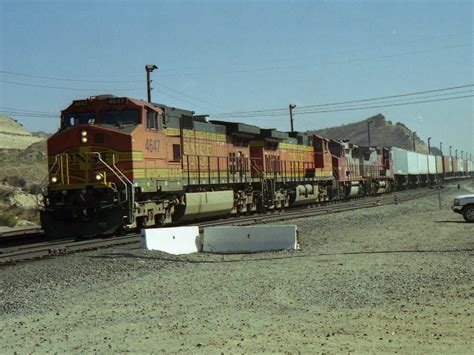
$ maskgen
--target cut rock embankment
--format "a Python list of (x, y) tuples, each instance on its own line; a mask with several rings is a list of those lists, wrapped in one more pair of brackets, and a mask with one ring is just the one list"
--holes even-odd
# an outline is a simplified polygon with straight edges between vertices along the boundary
[(24, 128), (23, 126), (11, 118), (6, 116), (0, 115), (0, 149), (24, 149), (32, 144), (43, 140), (43, 138), (35, 136)]

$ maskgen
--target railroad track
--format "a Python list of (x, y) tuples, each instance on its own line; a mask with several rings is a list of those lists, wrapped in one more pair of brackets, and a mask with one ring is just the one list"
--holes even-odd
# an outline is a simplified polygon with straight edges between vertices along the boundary
[(33, 237), (44, 235), (44, 234), (40, 227), (32, 227), (28, 228), (16, 229), (13, 230), (0, 233), (0, 243), (2, 243), (8, 240), (20, 237), (31, 238), (35, 238)]
[(437, 190), (430, 189), (425, 191), (412, 194), (408, 194), (404, 196), (399, 196), (393, 194), (374, 196), (341, 202), (332, 202), (327, 204), (315, 206), (309, 206), (281, 211), (269, 212), (262, 214), (224, 219), (201, 223), (198, 225), (204, 227), (222, 225), (244, 225), (274, 221), (310, 217), (359, 209), (375, 207), (384, 205), (395, 204), (419, 198), (437, 194)]
[[(332, 202), (323, 205), (302, 207), (294, 209), (245, 216), (233, 217), (224, 219), (200, 222), (198, 224), (200, 228), (213, 226), (234, 225), (247, 225), (263, 223), (315, 216), (366, 208), (371, 208), (386, 205), (400, 203), (418, 198), (430, 196), (439, 193), (436, 189), (424, 188), (426, 189), (404, 191), (388, 194), (373, 196), (346, 201)], [(91, 239), (78, 238), (63, 240), (52, 240), (34, 243), (4, 247), (0, 248), (0, 264), (7, 264), (49, 256), (62, 255), (69, 253), (80, 251), (93, 250), (100, 248), (128, 244), (139, 243), (141, 237), (139, 233), (132, 233), (124, 236), (112, 237), (90, 238)], [(32, 229), (29, 233), (35, 233)]]

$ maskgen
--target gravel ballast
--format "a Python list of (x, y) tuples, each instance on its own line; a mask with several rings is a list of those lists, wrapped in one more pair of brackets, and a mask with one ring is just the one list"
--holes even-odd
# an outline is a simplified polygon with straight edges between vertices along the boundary
[(474, 329), (472, 318), (474, 294), (474, 224), (465, 223), (461, 216), (452, 212), (450, 206), (455, 195), (474, 191), (474, 183), (466, 182), (459, 191), (453, 185), (443, 191), (440, 211), (437, 195), (395, 205), (294, 220), (301, 233), (301, 251), (234, 255), (196, 254), (177, 256), (142, 250), (135, 246), (124, 246), (46, 259), (0, 268), (0, 353), (59, 352), (200, 352), (204, 353), (237, 352), (267, 352), (312, 353), (316, 352), (469, 353), (472, 349)]

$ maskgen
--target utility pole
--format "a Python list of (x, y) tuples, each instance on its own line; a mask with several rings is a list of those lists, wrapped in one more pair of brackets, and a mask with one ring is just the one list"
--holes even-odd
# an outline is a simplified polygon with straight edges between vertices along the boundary
[(428, 137), (428, 154), (432, 153), (431, 152), (430, 144), (431, 138), (432, 137)]
[(416, 152), (416, 148), (415, 141), (416, 132), (413, 132), (413, 151)]
[[(440, 211), (442, 209), (441, 196), (441, 182), (440, 173), (438, 170), (438, 165), (436, 162), (435, 166), (436, 176), (436, 181), (438, 193), (438, 201)], [(440, 142), (440, 147), (441, 155), (442, 157), (442, 142)], [(429, 163), (429, 160), (428, 161)]]
[(293, 115), (293, 109), (296, 108), (296, 105), (289, 104), (290, 121), (291, 131), (292, 132), (294, 132), (294, 128)]
[(152, 80), (150, 78), (150, 73), (154, 71), (155, 69), (159, 69), (158, 68), (156, 65), (152, 65), (150, 64), (145, 66), (147, 83), (147, 98), (148, 102), (151, 102), (151, 89), (152, 91), (151, 84)]
[(371, 144), (370, 129), (370, 125), (372, 122), (372, 120), (368, 120), (367, 122), (367, 126), (368, 140), (368, 145), (370, 148)]

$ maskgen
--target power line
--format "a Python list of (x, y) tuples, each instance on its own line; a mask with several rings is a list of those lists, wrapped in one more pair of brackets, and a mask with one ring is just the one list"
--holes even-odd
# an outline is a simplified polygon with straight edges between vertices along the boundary
[[(474, 90), (470, 89), (472, 90), (467, 90), (445, 93), (443, 93), (431, 95), (420, 96), (415, 98), (405, 98), (393, 100), (392, 99), (384, 101), (380, 101), (373, 103), (378, 105), (381, 104), (388, 104), (407, 101), (408, 100), (418, 100), (431, 98), (438, 97), (457, 95), (474, 92)], [(339, 109), (356, 107), (360, 107), (362, 105), (360, 104), (356, 105), (347, 105), (337, 106), (333, 108), (328, 108), (331, 109)], [(297, 113), (310, 112), (311, 109), (306, 108)], [(316, 109), (319, 110), (324, 110), (324, 108), (320, 108), (322, 109)]]
[[(32, 74), (23, 73), (7, 71), (0, 70), (0, 73), (25, 77), (58, 81), (77, 82), (102, 83), (123, 83), (142, 82), (142, 80), (127, 81), (113, 80), (88, 80), (84, 79), (62, 78)], [(46, 88), (53, 89), (71, 90), (78, 91), (94, 91), (99, 90), (108, 91), (121, 90), (119, 91), (126, 90), (132, 91), (143, 90), (138, 88), (114, 89), (95, 89), (83, 88), (61, 87), (45, 85), (34, 84), (5, 80), (1, 79), (0, 82), (16, 85), (25, 86)], [(159, 86), (164, 88), (177, 94), (184, 96), (193, 100), (199, 102), (216, 107), (224, 108), (223, 106), (201, 99), (192, 96), (163, 84), (160, 82)], [(190, 101), (181, 100), (188, 103)], [(195, 105), (195, 102), (190, 104)]]
[(49, 76), (45, 76), (37, 74), (21, 73), (17, 72), (0, 70), (0, 73), (16, 76), (34, 78), (52, 80), (56, 81), (77, 82), (101, 83), (131, 83), (142, 82), (142, 80), (95, 80), (83, 79), (65, 78), (53, 77)]
[(55, 113), (41, 111), (33, 110), (29, 110), (14, 108), (12, 108), (0, 106), (0, 110), (15, 111), (27, 113), (32, 113), (49, 114), (53, 114)]
[(58, 118), (61, 116), (57, 115), (44, 115), (28, 113), (12, 113), (0, 111), (0, 113), (1, 113), (8, 116), (30, 117), (37, 118)]
[[(414, 101), (402, 103), (398, 103), (378, 105), (353, 107), (346, 108), (342, 107), (343, 108), (328, 109), (310, 110), (296, 113), (299, 115), (339, 112), (361, 110), (377, 108), (383, 108), (397, 106), (403, 106), (415, 104), (435, 102), (446, 101), (458, 99), (474, 97), (474, 95), (464, 95), (462, 96), (458, 96), (452, 97), (427, 100)], [(269, 117), (273, 117), (286, 116), (287, 113), (283, 114), (264, 114), (257, 116), (232, 116), (232, 118), (236, 118)]]
[[(321, 107), (344, 105), (346, 104), (355, 103), (367, 102), (381, 100), (394, 98), (403, 97), (420, 95), (430, 93), (447, 91), (460, 89), (463, 88), (473, 87), (474, 84), (466, 84), (457, 86), (438, 89), (428, 90), (415, 92), (405, 93), (394, 95), (362, 99), (329, 103), (311, 105), (299, 106), (295, 111), (299, 112), (303, 109)], [(220, 113), (212, 114), (218, 116), (231, 116), (249, 114), (259, 114), (272, 113), (279, 114), (277, 113), (286, 114), (287, 110), (286, 108), (279, 109), (275, 108), (273, 109), (265, 109), (249, 111), (243, 111)], [(450, 94), (457, 94), (455, 92)]]
[[(319, 113), (328, 113), (350, 111), (361, 110), (377, 108), (383, 108), (399, 106), (403, 106), (417, 104), (436, 102), (447, 101), (466, 98), (474, 97), (474, 95), (465, 95), (461, 96), (458, 96), (446, 98), (442, 98), (436, 99), (415, 101), (403, 103), (397, 103), (382, 105), (365, 106), (350, 108), (345, 108), (329, 110), (318, 110), (312, 111), (300, 112), (299, 115), (303, 115)], [(33, 117), (42, 118), (57, 118), (60, 116), (52, 116), (33, 114), (29, 114), (25, 113), (17, 114), (16, 112), (15, 116)], [(280, 114), (271, 116), (270, 117), (282, 116)], [(249, 116), (244, 118), (251, 118)]]
[(448, 101), (458, 99), (474, 97), (474, 95), (462, 95), (464, 96), (459, 96), (447, 98), (434, 99), (428, 100), (415, 101), (404, 103), (393, 104), (381, 105), (369, 106), (354, 108), (350, 108), (330, 110), (310, 111), (299, 113), (300, 114), (324, 113), (333, 112), (338, 112), (358, 110), (376, 108), (381, 108), (397, 106), (402, 106), (422, 103), (439, 102), (444, 101)]
[(35, 87), (51, 89), (69, 90), (76, 91), (138, 91), (138, 90), (142, 91), (144, 89), (142, 88), (116, 88), (112, 89), (94, 88), (78, 88), (64, 87), (52, 86), (33, 84), (24, 83), (11, 81), (0, 79), (0, 83), (1, 82), (14, 85), (30, 87)]
[(209, 102), (209, 101), (204, 100), (194, 97), (182, 92), (175, 89), (169, 87), (160, 82), (159, 81), (158, 88), (163, 87), (166, 89), (181, 95), (189, 98), (196, 101), (209, 105), (217, 107), (223, 107), (223, 106)]
[[(468, 84), (445, 88), (437, 89), (414, 92), (380, 97), (331, 103), (314, 105), (302, 106), (298, 108), (296, 114), (301, 115), (339, 112), (398, 106), (402, 106), (415, 104), (445, 101), (473, 97), (474, 95), (459, 95), (466, 93), (472, 93), (474, 90), (469, 90), (450, 92), (446, 93), (445, 91), (457, 90), (474, 86), (474, 84)], [(241, 111), (231, 115), (234, 118), (271, 117), (287, 116), (286, 109), (273, 109), (271, 110)], [(16, 109), (5, 107), (0, 107), (5, 114), (34, 117), (51, 117), (58, 118), (56, 114), (48, 112)], [(165, 94), (180, 101), (192, 103), (165, 92)], [(428, 93), (437, 93), (439, 94), (407, 98), (409, 96), (426, 94)], [(372, 101), (378, 101), (371, 104), (361, 104)], [(360, 103), (360, 105), (346, 105), (352, 103)], [(404, 99), (392, 100), (394, 98), (400, 98), (405, 97)], [(443, 96), (452, 96), (445, 98), (439, 98)]]
[(332, 106), (346, 104), (351, 103), (364, 102), (380, 100), (401, 97), (405, 97), (409, 96), (420, 95), (430, 93), (447, 91), (460, 89), (463, 88), (473, 87), (474, 84), (468, 84), (452, 87), (437, 89), (422, 91), (407, 93), (387, 96), (364, 99), (348, 101), (323, 104), (314, 105), (300, 106), (306, 108), (315, 107)]
[(169, 97), (174, 98), (174, 99), (180, 101), (178, 102), (183, 102), (188, 104), (192, 106), (196, 106), (196, 103), (182, 98), (173, 94), (168, 92), (163, 92), (162, 90), (161, 94), (162, 94)]

